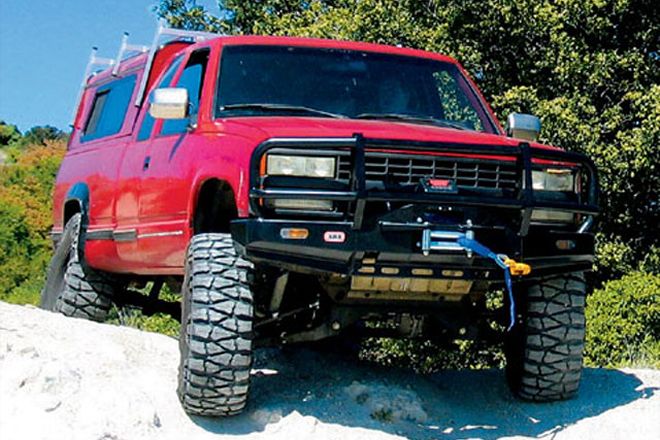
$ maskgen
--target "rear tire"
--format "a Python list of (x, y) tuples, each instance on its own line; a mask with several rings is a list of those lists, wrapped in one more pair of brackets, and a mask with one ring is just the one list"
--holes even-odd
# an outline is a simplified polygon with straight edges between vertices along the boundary
[(79, 213), (72, 216), (66, 225), (61, 239), (56, 248), (48, 269), (45, 286), (41, 294), (40, 306), (44, 309), (61, 313), (67, 316), (83, 318), (101, 322), (105, 320), (108, 314), (116, 288), (109, 276), (85, 265), (80, 240), (82, 228), (82, 217)]
[(230, 416), (240, 413), (245, 407), (248, 396), (252, 356), (253, 294), (248, 285), (248, 277), (253, 265), (237, 255), (230, 234), (211, 233), (194, 236), (189, 245), (182, 296), (182, 311), (180, 341), (181, 360), (180, 364), (178, 394), (184, 410), (190, 415), (215, 416)]
[(525, 400), (544, 402), (564, 400), (574, 397), (577, 393), (581, 376), (585, 333), (585, 322), (584, 311), (586, 288), (583, 274), (578, 273), (545, 278), (527, 288), (523, 302), (526, 306), (523, 315), (523, 322), (516, 325), (506, 341), (506, 355), (507, 359), (506, 372), (508, 383), (515, 395)]

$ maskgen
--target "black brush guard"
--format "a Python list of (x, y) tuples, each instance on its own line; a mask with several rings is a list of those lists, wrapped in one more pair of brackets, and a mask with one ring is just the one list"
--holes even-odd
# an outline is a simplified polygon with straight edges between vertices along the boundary
[[(588, 230), (598, 212), (599, 191), (596, 166), (588, 157), (579, 153), (535, 147), (523, 142), (517, 146), (485, 145), (370, 139), (357, 134), (349, 138), (284, 138), (267, 140), (255, 149), (251, 160), (250, 181), (250, 202), (251, 218), (235, 220), (232, 224), (232, 232), (241, 251), (250, 258), (294, 270), (338, 273), (350, 275), (356, 274), (364, 257), (377, 254), (383, 256), (384, 266), (396, 263), (402, 276), (419, 266), (464, 269), (467, 278), (500, 279), (492, 275), (493, 264), (477, 257), (451, 252), (423, 257), (419, 244), (423, 231), (428, 229), (473, 230), (479, 240), (498, 252), (503, 252), (532, 265), (535, 276), (558, 272), (590, 269), (593, 262), (594, 238)], [(365, 152), (370, 150), (477, 156), (500, 156), (514, 159), (520, 180), (516, 194), (505, 196), (487, 191), (471, 190), (467, 195), (461, 191), (449, 193), (388, 189), (368, 189), (365, 168)], [(262, 157), (273, 150), (310, 155), (339, 153), (351, 155), (352, 170), (349, 183), (344, 188), (280, 187), (265, 187), (260, 172)], [(503, 227), (478, 224), (435, 225), (429, 222), (391, 221), (386, 217), (365, 223), (366, 206), (374, 201), (424, 206), (430, 205), (483, 210), (497, 209), (511, 211), (511, 222)], [(532, 187), (532, 170), (554, 164), (578, 167), (583, 187), (577, 200), (558, 200), (539, 197)], [(278, 199), (328, 200), (351, 207), (349, 211), (320, 213), (321, 217), (300, 218), (305, 212), (281, 211), (276, 216), (264, 206), (264, 201)], [(581, 215), (582, 223), (571, 230), (549, 225), (540, 228), (532, 223), (532, 212), (536, 209), (570, 212)], [(304, 240), (285, 240), (280, 235), (281, 228), (307, 228), (310, 236)], [(330, 243), (323, 239), (325, 232), (340, 232), (346, 234), (346, 241)], [(571, 241), (572, 249), (559, 250), (556, 242)]]

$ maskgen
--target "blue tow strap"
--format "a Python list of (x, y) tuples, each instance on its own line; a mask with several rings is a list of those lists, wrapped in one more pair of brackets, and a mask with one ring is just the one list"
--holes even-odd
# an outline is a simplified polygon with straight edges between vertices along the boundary
[(457, 239), (457, 243), (461, 246), (485, 258), (488, 258), (494, 261), (504, 272), (504, 279), (510, 305), (509, 308), (509, 317), (510, 321), (507, 330), (508, 332), (514, 327), (516, 319), (515, 304), (512, 286), (511, 271), (509, 267), (500, 256), (485, 246), (473, 239), (465, 237), (461, 237)]

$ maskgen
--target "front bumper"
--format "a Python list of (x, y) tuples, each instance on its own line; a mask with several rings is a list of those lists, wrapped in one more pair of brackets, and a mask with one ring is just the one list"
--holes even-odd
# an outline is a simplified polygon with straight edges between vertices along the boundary
[[(367, 273), (363, 271), (364, 266), (373, 268), (373, 274), (406, 277), (415, 276), (414, 271), (423, 271), (430, 276), (442, 276), (443, 271), (463, 271), (462, 278), (501, 281), (501, 272), (492, 261), (478, 256), (470, 256), (464, 251), (440, 252), (423, 255), (421, 248), (423, 227), (393, 228), (387, 225), (380, 225), (375, 228), (357, 231), (348, 222), (320, 222), (256, 219), (242, 219), (232, 222), (232, 233), (243, 254), (253, 261), (266, 263), (296, 271), (311, 273), (332, 273), (352, 276)], [(487, 227), (473, 227), (475, 239), (497, 252), (505, 253), (532, 266), (531, 278), (556, 273), (590, 270), (593, 263), (594, 243), (593, 234), (532, 227), (524, 238), (519, 238), (504, 229), (494, 229)], [(309, 236), (303, 240), (282, 239), (281, 229), (302, 228), (309, 230)], [(344, 242), (327, 242), (328, 233), (345, 237)], [(572, 242), (572, 248), (561, 251), (557, 249), (556, 242)]]
[[(592, 161), (582, 154), (537, 148), (521, 143), (519, 147), (428, 143), (367, 139), (357, 135), (351, 138), (331, 139), (271, 139), (259, 146), (252, 156), (250, 197), (252, 218), (232, 221), (232, 233), (242, 252), (250, 259), (298, 271), (342, 274), (350, 276), (361, 274), (367, 266), (372, 273), (394, 276), (413, 276), (415, 272), (461, 271), (464, 278), (501, 281), (501, 273), (491, 261), (459, 251), (433, 252), (426, 256), (421, 252), (423, 230), (473, 231), (475, 239), (498, 253), (504, 253), (533, 267), (531, 277), (570, 271), (590, 270), (593, 262), (594, 236), (587, 230), (598, 211), (598, 189), (596, 169)], [(460, 188), (452, 193), (421, 191), (417, 188), (375, 188), (368, 185), (365, 168), (365, 152), (373, 149), (465, 155), (503, 155), (515, 160), (520, 180), (516, 194), (496, 195), (491, 191)], [(338, 151), (350, 156), (352, 168), (346, 188), (266, 187), (260, 176), (262, 157), (272, 150), (327, 154)], [(532, 186), (532, 170), (538, 162), (567, 164), (579, 168), (584, 188), (575, 200), (549, 200), (536, 194)], [(331, 218), (311, 217), (303, 218), (269, 212), (262, 202), (276, 198), (329, 200), (346, 207)], [(568, 212), (581, 216), (582, 226), (534, 224), (531, 213), (537, 209)], [(282, 237), (282, 229), (301, 228), (308, 230), (307, 238), (294, 240)], [(450, 216), (428, 214), (436, 209), (452, 211)], [(372, 206), (387, 206), (388, 210), (373, 210)]]

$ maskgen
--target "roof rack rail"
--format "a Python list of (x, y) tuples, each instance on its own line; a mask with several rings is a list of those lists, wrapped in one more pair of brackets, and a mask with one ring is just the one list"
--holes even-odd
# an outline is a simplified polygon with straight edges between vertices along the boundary
[(136, 45), (128, 44), (129, 32), (124, 32), (121, 43), (119, 51), (115, 60), (114, 67), (113, 65), (112, 75), (116, 76), (119, 70), (120, 64), (123, 59), (124, 54), (132, 52), (138, 52), (143, 53), (148, 51), (150, 47), (143, 45)]
[[(124, 31), (118, 53), (115, 58), (104, 58), (96, 56), (98, 49), (95, 45), (92, 49), (83, 77), (75, 105), (79, 106), (83, 94), (89, 80), (90, 76), (97, 73), (93, 68), (101, 66), (112, 67), (112, 75), (115, 76), (118, 74), (121, 62), (125, 59), (126, 54), (138, 52), (143, 53), (148, 52), (148, 56), (145, 70), (142, 77), (134, 105), (139, 106), (143, 97), (154, 58), (156, 53), (160, 47), (163, 37), (170, 37), (170, 40), (178, 38), (181, 39), (191, 39), (196, 42), (217, 37), (222, 34), (199, 31), (191, 31), (171, 28), (167, 26), (165, 21), (162, 18), (158, 23), (157, 29), (153, 40), (151, 46), (128, 44), (129, 33)], [(74, 108), (73, 122), (75, 125), (78, 108)]]
[(167, 26), (165, 20), (159, 19), (158, 26), (150, 48), (145, 70), (142, 77), (134, 105), (139, 106), (143, 98), (155, 55), (160, 45), (162, 37), (166, 36), (173, 38), (189, 38), (196, 42), (202, 41), (220, 36), (220, 34), (200, 31), (191, 31), (171, 28)]
[(82, 80), (74, 107), (73, 120), (72, 125), (75, 125), (80, 103), (82, 97), (88, 80), (90, 76), (94, 73), (92, 69), (96, 66), (113, 66), (117, 60), (114, 59), (97, 57), (98, 47), (94, 46), (91, 51), (88, 63), (85, 69)]

